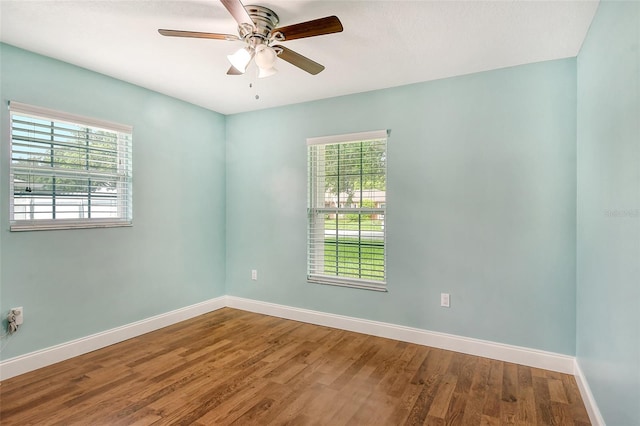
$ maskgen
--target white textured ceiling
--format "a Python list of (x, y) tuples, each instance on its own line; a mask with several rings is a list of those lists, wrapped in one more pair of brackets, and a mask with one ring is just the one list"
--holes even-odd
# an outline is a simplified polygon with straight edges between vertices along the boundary
[(285, 42), (286, 46), (324, 65), (326, 69), (315, 77), (281, 60), (276, 64), (279, 74), (259, 81), (251, 69), (243, 76), (227, 76), (228, 63), (226, 56), (242, 46), (241, 42), (167, 37), (157, 34), (158, 28), (237, 34), (237, 25), (219, 0), (44, 0), (0, 0), (0, 41), (64, 61), (163, 93), (224, 114), (229, 114), (390, 87), (534, 62), (577, 56), (597, 6), (597, 1), (354, 1), (330, 1), (246, 0), (244, 4), (258, 4), (271, 8), (279, 15), (281, 26), (337, 14), (344, 27), (345, 32)]

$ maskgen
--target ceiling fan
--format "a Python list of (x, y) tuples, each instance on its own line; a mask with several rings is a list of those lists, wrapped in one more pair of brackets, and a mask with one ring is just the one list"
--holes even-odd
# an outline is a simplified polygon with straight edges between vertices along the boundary
[(161, 35), (177, 37), (203, 38), (230, 41), (243, 41), (246, 45), (233, 54), (227, 56), (232, 65), (227, 72), (228, 75), (243, 75), (253, 59), (259, 70), (258, 78), (271, 76), (277, 72), (274, 66), (278, 57), (311, 74), (315, 75), (324, 70), (324, 66), (300, 54), (277, 43), (297, 39), (335, 33), (343, 31), (342, 24), (336, 16), (331, 16), (282, 27), (277, 27), (279, 19), (275, 12), (268, 8), (256, 5), (249, 5), (245, 7), (240, 0), (220, 0), (224, 6), (238, 23), (238, 35), (162, 29), (157, 30)]

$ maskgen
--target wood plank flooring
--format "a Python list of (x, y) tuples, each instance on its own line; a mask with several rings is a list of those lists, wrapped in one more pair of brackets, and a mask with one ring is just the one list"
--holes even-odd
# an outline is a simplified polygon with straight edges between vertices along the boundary
[(418, 425), (589, 425), (589, 419), (573, 376), (423, 346), (225, 308), (67, 361), (3, 381), (0, 386), (0, 424), (5, 425), (251, 425)]

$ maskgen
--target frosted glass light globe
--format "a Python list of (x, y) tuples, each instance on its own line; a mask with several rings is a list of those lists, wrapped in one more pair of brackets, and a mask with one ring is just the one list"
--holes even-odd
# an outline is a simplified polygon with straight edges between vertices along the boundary
[(270, 47), (266, 45), (260, 45), (256, 47), (255, 62), (258, 67), (265, 70), (273, 68), (276, 60), (277, 56), (276, 52)]

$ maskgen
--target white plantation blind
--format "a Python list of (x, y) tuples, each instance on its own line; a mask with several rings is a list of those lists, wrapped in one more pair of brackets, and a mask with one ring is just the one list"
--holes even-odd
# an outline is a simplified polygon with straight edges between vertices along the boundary
[(21, 230), (124, 226), (132, 224), (132, 127), (28, 105), (12, 101), (9, 106), (11, 123), (10, 208), (10, 225), (12, 231)]
[(308, 281), (378, 290), (386, 290), (386, 260), (385, 239), (387, 130), (308, 139)]

